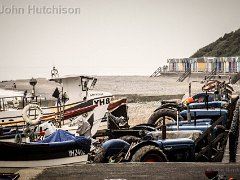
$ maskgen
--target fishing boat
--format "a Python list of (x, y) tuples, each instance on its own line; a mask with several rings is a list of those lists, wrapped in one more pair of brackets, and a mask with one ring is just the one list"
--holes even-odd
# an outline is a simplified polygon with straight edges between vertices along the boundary
[(34, 87), (31, 94), (24, 93), (22, 96), (4, 97), (0, 97), (0, 126), (9, 126), (17, 124), (25, 124), (27, 123), (32, 124), (36, 124), (45, 121), (55, 121), (59, 127), (70, 122), (75, 118), (79, 116), (79, 112), (82, 108), (96, 105), (95, 109), (94, 114), (88, 113), (84, 113), (84, 118), (88, 119), (93, 116), (92, 122), (99, 122), (103, 118), (106, 112), (112, 98), (112, 94), (107, 92), (93, 91), (93, 89), (97, 81), (95, 77), (80, 75), (73, 75), (69, 76), (59, 77), (54, 77), (49, 80), (51, 81), (55, 81), (57, 87), (53, 93), (53, 96), (55, 99), (54, 105), (47, 105), (43, 103), (48, 101), (35, 94), (35, 87), (37, 83), (37, 79), (32, 79), (28, 82)]
[[(32, 125), (26, 124), (25, 128), (23, 133), (17, 132), (19, 133), (14, 132), (10, 135), (14, 135), (16, 141), (16, 137), (24, 138), (24, 142), (23, 140), (17, 142), (13, 141), (9, 142), (9, 136), (6, 142), (6, 134), (5, 137), (5, 141), (3, 140), (0, 141), (0, 167), (31, 167), (52, 166), (68, 164), (73, 163), (83, 163), (87, 162), (90, 149), (94, 149), (94, 144), (91, 137), (95, 135), (94, 133), (100, 124), (96, 123), (90, 126), (89, 120), (84, 119), (79, 116), (71, 122), (71, 126), (63, 126), (60, 128), (56, 128), (51, 121), (46, 122), (39, 124)], [(95, 109), (98, 105), (91, 105), (80, 109), (79, 114), (88, 113), (94, 113)], [(118, 109), (123, 109), (124, 105), (121, 103), (126, 102), (122, 100), (120, 101), (114, 101), (109, 108), (110, 112), (114, 107)], [(78, 126), (78, 135), (75, 135), (69, 132), (77, 128)], [(5, 134), (7, 130), (5, 127)], [(66, 130), (62, 129), (66, 128)]]
[(91, 144), (91, 139), (87, 137), (83, 136), (76, 136), (66, 131), (59, 129), (46, 138), (41, 141), (35, 142), (24, 143), (0, 142), (0, 167), (32, 167), (51, 166), (83, 162), (81, 163), (87, 162), (88, 158), (88, 153), (90, 152)]
[[(99, 123), (97, 122), (102, 120), (101, 119), (97, 121), (93, 122), (93, 118), (94, 110), (97, 106), (98, 105), (91, 105), (86, 107), (80, 108), (76, 110), (79, 116), (69, 123), (70, 124), (63, 125), (60, 127), (56, 127), (52, 121), (47, 121), (37, 124), (39, 123), (33, 124), (35, 123), (26, 123), (26, 125), (20, 126), (19, 125), (7, 127), (0, 127), (0, 141), (5, 142), (25, 143), (28, 142), (32, 141), (34, 142), (43, 139), (47, 137), (58, 130), (59, 129), (65, 130), (72, 133), (72, 134), (81, 135), (86, 135), (87, 133), (88, 137), (90, 137), (95, 134), (98, 128), (99, 128)], [(87, 113), (91, 114), (90, 119), (85, 119), (80, 116), (85, 113)], [(71, 112), (67, 113), (63, 115), (67, 117)], [(89, 124), (91, 120), (92, 124)], [(37, 120), (32, 120), (35, 121)]]
[(79, 124), (75, 123), (82, 119), (81, 122), (88, 122), (91, 128), (90, 136), (92, 136), (100, 129), (106, 128), (107, 121), (106, 123), (105, 112), (111, 112), (116, 116), (120, 116), (122, 115), (127, 119), (126, 99), (123, 99), (112, 101), (112, 94), (107, 92), (97, 91), (93, 91), (95, 85), (98, 79), (92, 76), (80, 75), (71, 75), (60, 77), (59, 76), (56, 69), (54, 68), (51, 73), (52, 77), (48, 80), (56, 82), (56, 88), (52, 95), (55, 99), (53, 105), (49, 105), (45, 102), (50, 102), (45, 98), (41, 97), (40, 95), (36, 95), (35, 90), (37, 83), (36, 79), (30, 79), (29, 83), (32, 87), (32, 93), (28, 94), (25, 91), (23, 95), (20, 95), (4, 97), (0, 97), (0, 141), (15, 142), (25, 142), (25, 132), (30, 130), (35, 132), (35, 129), (29, 126), (35, 126), (44, 128), (43, 123), (47, 124), (47, 129), (51, 126), (50, 122), (52, 122), (56, 128), (61, 128), (75, 134), (79, 128)]

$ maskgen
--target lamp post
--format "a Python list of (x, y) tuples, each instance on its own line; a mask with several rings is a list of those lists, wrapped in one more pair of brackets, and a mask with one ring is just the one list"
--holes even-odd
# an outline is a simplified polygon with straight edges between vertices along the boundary
[(29, 84), (33, 87), (32, 94), (34, 98), (35, 96), (35, 85), (37, 84), (37, 80), (33, 78), (31, 80), (30, 78)]

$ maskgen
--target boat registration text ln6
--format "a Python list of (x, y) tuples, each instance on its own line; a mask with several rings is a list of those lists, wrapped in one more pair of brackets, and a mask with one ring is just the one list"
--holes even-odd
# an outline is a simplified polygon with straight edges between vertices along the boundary
[(73, 149), (75, 150), (71, 150), (67, 151), (69, 152), (69, 157), (80, 156), (85, 154), (82, 150), (78, 149)]

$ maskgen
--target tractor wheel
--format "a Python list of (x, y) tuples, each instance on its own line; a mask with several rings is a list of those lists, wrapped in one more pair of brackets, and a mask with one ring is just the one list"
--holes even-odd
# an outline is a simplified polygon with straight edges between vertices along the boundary
[(102, 147), (98, 149), (95, 155), (93, 162), (96, 163), (107, 163), (108, 162), (105, 156), (105, 151)]
[(118, 139), (120, 139), (125, 141), (130, 144), (132, 143), (136, 143), (140, 141), (141, 139), (141, 138), (134, 136), (123, 136)]
[(176, 122), (177, 118), (177, 114), (176, 110), (165, 108), (167, 109), (159, 109), (159, 110), (154, 112), (150, 117), (148, 120), (148, 124), (151, 124), (155, 126), (156, 127), (160, 127), (163, 123), (163, 118), (165, 115), (165, 122), (166, 124)]
[(168, 161), (166, 156), (158, 147), (151, 145), (147, 145), (149, 146), (144, 146), (142, 147), (138, 150), (135, 153), (132, 157), (131, 162), (166, 162)]

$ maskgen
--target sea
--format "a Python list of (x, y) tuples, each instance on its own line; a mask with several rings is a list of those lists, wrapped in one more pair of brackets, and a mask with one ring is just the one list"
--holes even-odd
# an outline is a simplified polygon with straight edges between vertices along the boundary
[(23, 91), (18, 91), (10, 90), (0, 89), (0, 97), (6, 97), (19, 96), (23, 95)]

